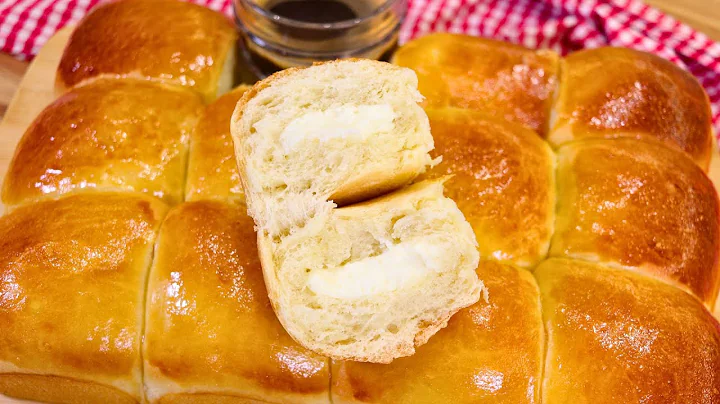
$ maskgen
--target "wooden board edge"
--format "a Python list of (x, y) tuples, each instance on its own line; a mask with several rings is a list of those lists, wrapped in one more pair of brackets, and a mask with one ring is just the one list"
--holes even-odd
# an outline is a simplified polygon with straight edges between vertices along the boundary
[[(16, 146), (26, 130), (36, 117), (43, 109), (57, 98), (55, 91), (55, 73), (66, 44), (72, 31), (72, 26), (66, 26), (51, 37), (31, 63), (21, 81), (16, 92), (13, 96), (2, 121), (0, 125), (0, 181), (4, 181), (5, 176), (15, 151)], [(0, 212), (4, 212), (4, 207), (0, 201)]]

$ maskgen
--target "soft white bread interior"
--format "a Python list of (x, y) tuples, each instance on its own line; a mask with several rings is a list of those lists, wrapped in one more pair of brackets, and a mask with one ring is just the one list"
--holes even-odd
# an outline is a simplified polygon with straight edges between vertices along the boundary
[(265, 280), (271, 302), (283, 326), (296, 341), (315, 352), (337, 359), (387, 363), (398, 357), (411, 355), (435, 333), (446, 326), (448, 320), (455, 312), (478, 301), (484, 286), (475, 273), (479, 259), (476, 240), (471, 227), (453, 201), (443, 196), (442, 180), (421, 182), (385, 196), (359, 204), (331, 210), (326, 217), (318, 216), (289, 236), (276, 240), (262, 232), (258, 233), (258, 242)]
[(249, 211), (259, 229), (272, 237), (281, 237), (302, 227), (310, 219), (319, 215), (328, 215), (333, 207), (368, 199), (401, 187), (423, 172), (432, 161), (428, 152), (434, 148), (428, 118), (418, 103), (423, 99), (417, 89), (417, 77), (412, 70), (377, 61), (353, 59), (323, 63), (306, 68), (287, 69), (258, 83), (239, 100), (231, 122), (231, 130)]

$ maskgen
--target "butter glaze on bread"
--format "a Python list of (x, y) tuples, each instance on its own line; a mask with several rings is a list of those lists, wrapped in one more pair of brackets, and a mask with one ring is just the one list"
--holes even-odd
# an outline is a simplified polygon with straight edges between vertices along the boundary
[(551, 255), (578, 258), (633, 269), (662, 278), (690, 291), (711, 307), (716, 298), (719, 280), (718, 257), (720, 246), (720, 230), (718, 197), (711, 181), (699, 167), (682, 152), (669, 148), (658, 142), (643, 142), (630, 139), (602, 140), (598, 139), (571, 143), (559, 149), (558, 166), (558, 201), (556, 229), (551, 246)]
[(191, 137), (188, 161), (187, 178), (185, 188), (185, 200), (217, 199), (222, 200), (230, 199), (242, 201), (244, 197), (230, 132), (230, 119), (237, 103), (242, 96), (250, 87), (243, 85), (220, 97), (205, 108)]
[(265, 287), (251, 218), (245, 215), (245, 206), (213, 201), (199, 201), (182, 204), (172, 210), (163, 224), (158, 237), (154, 263), (149, 278), (144, 352), (146, 389), (150, 403), (242, 402), (307, 403), (328, 403), (329, 360), (303, 348), (292, 340), (275, 317)]
[(418, 75), (420, 92), (426, 97), (423, 105), (430, 108), (451, 107), (478, 110), (512, 122), (523, 124), (543, 135), (547, 132), (547, 125), (558, 75), (558, 55), (548, 50), (537, 51), (499, 41), (463, 35), (444, 33), (433, 33), (405, 44), (393, 56), (392, 63), (413, 69)]
[(0, 358), (0, 393), (31, 400), (74, 403), (91, 402), (131, 403), (140, 401), (143, 393), (140, 348), (142, 333), (146, 274), (151, 262), (154, 237), (166, 208), (158, 199), (139, 194), (121, 193), (73, 195), (56, 201), (47, 201), (21, 207), (0, 219)]
[(483, 280), (487, 289), (487, 296), (471, 306), (460, 311), (450, 319), (447, 327), (436, 334), (412, 356), (398, 359), (390, 364), (333, 361), (332, 389), (334, 404), (359, 403), (433, 404), (438, 403), (474, 404), (489, 403), (539, 403), (544, 347), (544, 336), (537, 283), (529, 272), (492, 261), (481, 261), (477, 271), (478, 277)]
[(74, 89), (63, 95), (42, 111), (26, 131), (19, 143), (5, 179), (2, 192), (3, 202), (9, 206), (25, 203), (47, 196), (56, 197), (62, 194), (95, 190), (136, 191), (151, 194), (173, 204), (182, 201), (188, 142), (202, 107), (201, 99), (193, 92), (139, 80), (98, 80), (86, 86)]
[(702, 87), (692, 75), (671, 62), (651, 54), (623, 48), (604, 47), (576, 52), (562, 60), (562, 80), (556, 105), (552, 132), (548, 139), (553, 145), (559, 145), (571, 140), (595, 137), (609, 138), (624, 137), (656, 139), (689, 154), (703, 170), (707, 170), (714, 147), (713, 142), (710, 105), (707, 96)]
[(525, 267), (531, 267), (537, 264), (547, 253), (553, 229), (555, 202), (555, 157), (549, 146), (531, 130), (523, 126), (492, 117), (477, 111), (448, 108), (427, 110), (435, 143), (433, 157), (442, 156), (442, 162), (425, 174), (422, 178), (434, 178), (446, 175), (453, 175), (445, 183), (445, 194), (456, 202), (476, 233), (481, 259), (494, 259)]
[(62, 92), (85, 81), (104, 76), (115, 78), (135, 77), (190, 88), (198, 92), (208, 102), (231, 87), (234, 59), (233, 48), (237, 35), (231, 22), (223, 15), (207, 8), (187, 2), (174, 0), (117, 0), (96, 7), (79, 22), (66, 46), (57, 71), (57, 87)]
[(607, 268), (579, 261), (564, 259), (550, 259), (541, 264), (535, 273), (541, 292), (543, 316), (548, 337), (542, 396), (543, 402), (615, 404), (620, 403), (720, 403), (720, 326), (696, 298), (674, 287), (631, 271)]

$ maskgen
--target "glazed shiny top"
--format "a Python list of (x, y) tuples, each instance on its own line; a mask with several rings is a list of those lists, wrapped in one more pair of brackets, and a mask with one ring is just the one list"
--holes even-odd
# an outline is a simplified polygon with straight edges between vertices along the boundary
[(544, 336), (540, 312), (538, 287), (529, 272), (492, 261), (481, 261), (477, 273), (486, 285), (488, 301), (483, 296), (479, 302), (457, 313), (450, 319), (447, 328), (441, 330), (411, 356), (398, 359), (387, 365), (356, 362), (333, 362), (333, 397), (335, 402), (353, 402), (412, 404), (419, 403), (535, 403), (539, 402)]
[(98, 80), (91, 84), (77, 88), (63, 95), (44, 110), (28, 128), (18, 145), (4, 184), (2, 198), (5, 205), (14, 205), (50, 194), (55, 195), (90, 189), (129, 190), (143, 192), (157, 196), (172, 204), (182, 200), (187, 149), (189, 138), (202, 107), (201, 99), (190, 91), (174, 89), (140, 80)]
[(413, 69), (418, 75), (420, 92), (426, 97), (425, 106), (433, 108), (445, 106), (481, 110), (512, 122), (521, 123), (542, 134), (546, 133), (553, 93), (557, 84), (558, 56), (549, 50), (535, 51), (504, 42), (462, 35), (437, 33), (409, 42), (398, 50), (393, 58), (393, 63)]
[(550, 255), (576, 257), (636, 268), (647, 273), (680, 283), (688, 288), (704, 302), (710, 303), (715, 300), (720, 274), (718, 270), (718, 253), (720, 246), (720, 231), (718, 197), (711, 181), (696, 164), (683, 153), (666, 147), (658, 142), (645, 142), (628, 139), (596, 140), (573, 143), (559, 149), (558, 164), (558, 217)]
[(188, 173), (185, 189), (185, 199), (189, 201), (203, 199), (243, 199), (243, 191), (237, 166), (233, 142), (230, 132), (230, 119), (240, 97), (251, 87), (241, 86), (224, 95), (208, 106), (201, 117), (191, 138), (189, 158)]
[(588, 137), (648, 137), (660, 140), (689, 154), (703, 169), (707, 170), (713, 148), (710, 104), (703, 89), (693, 76), (673, 63), (654, 55), (628, 49), (606, 47), (573, 53), (562, 61), (562, 82), (556, 108), (557, 118), (549, 140), (556, 145), (572, 139)]
[(57, 71), (58, 84), (63, 87), (72, 87), (85, 80), (102, 75), (121, 77), (130, 76), (190, 87), (203, 94), (206, 100), (214, 98), (224, 61), (234, 42), (236, 34), (231, 22), (221, 14), (204, 7), (178, 0), (119, 0), (95, 8), (78, 23), (65, 49)]
[(549, 245), (554, 217), (554, 156), (548, 145), (532, 131), (518, 124), (513, 124), (473, 111), (447, 108), (440, 110), (427, 109), (435, 144), (433, 157), (442, 156), (442, 162), (425, 175), (432, 178), (453, 173), (452, 178), (445, 183), (445, 195), (454, 200), (473, 228), (478, 240), (481, 257), (508, 262), (523, 266), (532, 266), (545, 256)]
[(171, 392), (174, 384), (211, 386), (243, 393), (245, 397), (266, 400), (274, 395), (293, 394), (328, 396), (328, 359), (316, 355), (296, 344), (279, 323), (269, 302), (256, 246), (256, 237), (251, 218), (245, 215), (245, 207), (209, 201), (197, 201), (180, 205), (170, 212), (161, 230), (151, 273), (149, 278), (144, 356), (147, 365), (145, 374), (153, 392)]
[(18, 208), (0, 219), (0, 344), (0, 373), (14, 372), (7, 364), (42, 374), (51, 374), (115, 385), (139, 400), (141, 392), (140, 344), (146, 272), (149, 268), (156, 231), (166, 207), (155, 198), (138, 194), (88, 194), (72, 196), (55, 201), (47, 201)]
[(622, 403), (720, 403), (720, 326), (695, 298), (674, 287), (627, 270), (605, 268), (580, 261), (552, 259), (542, 263), (535, 272), (541, 291), (543, 315), (548, 337), (542, 402), (615, 404)]

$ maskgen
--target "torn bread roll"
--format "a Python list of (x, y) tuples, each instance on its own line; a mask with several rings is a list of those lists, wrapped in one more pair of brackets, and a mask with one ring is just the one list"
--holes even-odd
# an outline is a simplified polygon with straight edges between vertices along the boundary
[(398, 357), (407, 356), (445, 325), (452, 314), (478, 301), (483, 287), (475, 272), (479, 259), (474, 231), (454, 202), (443, 195), (443, 180), (425, 181), (392, 193), (423, 173), (433, 161), (428, 153), (434, 147), (426, 113), (418, 105), (417, 77), (411, 70), (370, 60), (344, 60), (284, 71), (259, 83), (242, 97), (234, 113), (231, 128), (249, 212), (256, 225), (263, 272), (271, 302), (282, 325), (295, 340), (307, 348), (331, 358), (386, 363)]
[(411, 70), (371, 60), (346, 60), (320, 64), (304, 69), (290, 69), (280, 72), (257, 84), (240, 99), (232, 119), (231, 128), (249, 211), (260, 230), (274, 237), (286, 234), (320, 213), (326, 214), (337, 204), (347, 204), (375, 197), (409, 183), (432, 162), (428, 152), (434, 148), (428, 118), (418, 103), (422, 98), (417, 89), (417, 77)]
[(441, 181), (425, 181), (377, 199), (331, 211), (326, 218), (317, 217), (301, 230), (277, 242), (260, 232), (258, 242), (266, 285), (277, 316), (290, 335), (307, 348), (335, 359), (387, 363), (398, 357), (411, 355), (435, 333), (446, 326), (449, 319), (455, 312), (478, 301), (483, 287), (475, 272), (479, 259), (475, 237), (469, 224), (453, 201), (443, 196)]

